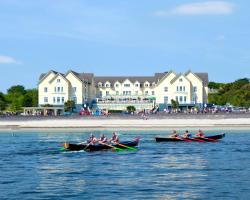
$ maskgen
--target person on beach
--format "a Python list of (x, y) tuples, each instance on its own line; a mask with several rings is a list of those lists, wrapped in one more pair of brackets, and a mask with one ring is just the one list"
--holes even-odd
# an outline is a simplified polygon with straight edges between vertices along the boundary
[(176, 130), (173, 130), (173, 133), (169, 136), (172, 138), (178, 138), (179, 136), (179, 135)]
[(98, 141), (102, 142), (103, 143), (109, 142), (108, 141), (107, 137), (103, 134), (101, 134), (101, 136)]
[(97, 138), (92, 134), (90, 134), (90, 136), (88, 140), (87, 141), (88, 144), (95, 145), (96, 142), (98, 142)]
[(192, 137), (192, 133), (191, 135), (187, 129), (183, 135), (183, 138), (191, 138)]
[(119, 138), (116, 132), (113, 132), (112, 138), (108, 141), (115, 143), (119, 143)]
[(194, 135), (197, 137), (204, 137), (206, 135), (204, 133), (200, 128), (197, 133)]

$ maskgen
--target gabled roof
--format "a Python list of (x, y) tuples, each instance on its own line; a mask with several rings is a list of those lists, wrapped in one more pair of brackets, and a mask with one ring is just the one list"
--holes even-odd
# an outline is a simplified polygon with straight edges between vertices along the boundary
[(60, 73), (58, 73), (50, 80), (50, 84), (51, 83), (59, 76), (63, 78), (66, 82), (70, 82), (65, 78), (64, 74)]
[[(177, 74), (173, 71), (171, 70), (168, 72), (164, 72), (162, 76), (157, 76), (162, 78), (158, 79), (159, 80), (155, 83), (159, 84), (168, 76), (172, 73), (176, 74), (175, 75)], [(159, 72), (158, 74), (160, 74)]]
[(69, 70), (66, 74), (65, 76), (69, 73), (75, 74), (73, 75), (76, 77), (81, 81), (85, 83), (89, 83), (90, 84), (92, 83), (92, 79), (94, 75), (93, 73), (78, 73), (72, 70)]
[(59, 72), (53, 71), (55, 70), (50, 70), (50, 71), (46, 73), (42, 73), (39, 78), (39, 82), (40, 82), (44, 79), (51, 73), (57, 74)]
[(171, 85), (173, 83), (182, 76), (183, 77), (189, 82), (191, 81), (184, 75), (185, 74), (179, 73), (177, 76), (170, 81)]
[(143, 83), (147, 81), (150, 83), (156, 82), (155, 81), (155, 77), (151, 76), (95, 76), (94, 79), (96, 83), (100, 83), (98, 82), (105, 83), (107, 81), (109, 81), (112, 85), (117, 81), (121, 83), (123, 83), (126, 79), (127, 81), (127, 79), (133, 83), (135, 83), (137, 80), (139, 83)]
[(195, 76), (203, 82), (204, 86), (207, 86), (208, 84), (208, 73), (194, 73), (190, 70), (186, 72), (185, 75), (189, 74), (190, 73), (194, 74)]

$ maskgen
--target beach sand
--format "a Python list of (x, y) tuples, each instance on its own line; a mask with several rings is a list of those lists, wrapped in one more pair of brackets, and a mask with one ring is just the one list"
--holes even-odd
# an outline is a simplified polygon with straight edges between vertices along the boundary
[(0, 120), (0, 130), (13, 129), (62, 129), (76, 128), (95, 129), (150, 129), (154, 129), (187, 128), (238, 128), (245, 128), (250, 129), (250, 118), (244, 118), (212, 119), (175, 119), (163, 118), (165, 119), (149, 119), (145, 120), (141, 119), (125, 119), (121, 118), (101, 119), (96, 118), (94, 119), (86, 119), (82, 118), (78, 119), (50, 119), (42, 118), (44, 119), (6, 120)]

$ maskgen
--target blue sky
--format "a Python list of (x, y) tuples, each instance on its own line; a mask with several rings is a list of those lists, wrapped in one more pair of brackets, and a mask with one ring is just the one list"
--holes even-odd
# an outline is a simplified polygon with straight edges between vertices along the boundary
[(246, 0), (205, 1), (197, 0), (72, 0), (43, 0), (39, 1), (29, 0), (0, 0), (0, 66), (1, 70), (0, 85), (0, 91), (4, 92), (12, 85), (22, 84), (27, 88), (36, 88), (39, 75), (52, 69), (62, 72), (66, 72), (70, 69), (80, 72), (92, 72), (98, 75), (153, 75), (153, 73), (171, 70), (182, 72), (189, 70), (196, 72), (208, 72), (210, 81), (225, 82), (230, 82), (243, 77), (250, 77), (250, 1)]

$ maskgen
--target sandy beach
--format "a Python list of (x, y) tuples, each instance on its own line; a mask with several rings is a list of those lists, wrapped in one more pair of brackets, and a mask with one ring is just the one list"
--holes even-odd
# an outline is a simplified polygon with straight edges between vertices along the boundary
[(137, 117), (124, 117), (92, 118), (78, 118), (80, 117), (72, 118), (34, 118), (30, 117), (28, 118), (2, 119), (0, 121), (0, 129), (4, 130), (5, 129), (54, 129), (81, 128), (107, 128), (139, 129), (137, 128), (146, 129), (150, 128), (153, 129), (176, 128), (242, 128), (250, 128), (250, 118), (245, 115), (240, 115), (236, 117), (234, 116), (227, 117), (229, 116), (194, 116), (190, 117), (186, 116), (182, 116), (176, 117), (177, 116), (160, 117), (154, 116), (150, 117), (146, 120)]

